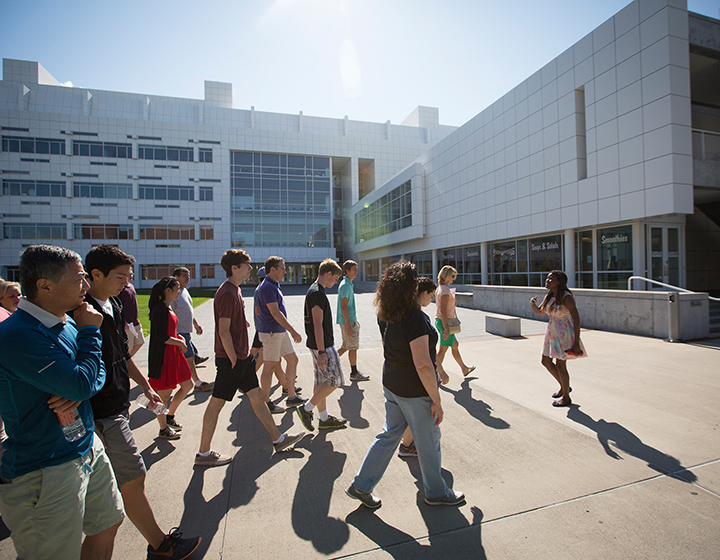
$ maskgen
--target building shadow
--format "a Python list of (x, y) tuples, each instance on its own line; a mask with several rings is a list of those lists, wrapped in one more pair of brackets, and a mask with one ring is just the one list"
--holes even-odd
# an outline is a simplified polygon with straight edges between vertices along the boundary
[(476, 377), (465, 377), (462, 382), (460, 390), (453, 390), (445, 385), (440, 385), (440, 389), (453, 395), (455, 402), (461, 406), (474, 418), (480, 421), (487, 426), (494, 429), (507, 429), (510, 427), (509, 423), (500, 418), (492, 416), (493, 409), (490, 405), (479, 399), (473, 397), (470, 382), (477, 379)]
[[(239, 447), (228, 467), (218, 467), (212, 470), (226, 469), (221, 490), (208, 500), (203, 491), (207, 468), (194, 466), (194, 472), (184, 494), (184, 507), (180, 528), (186, 534), (201, 535), (203, 540), (194, 557), (200, 558), (204, 556), (214, 539), (223, 520), (228, 512), (248, 504), (253, 500), (259, 488), (257, 481), (265, 472), (281, 461), (305, 457), (303, 452), (296, 450), (274, 454), (271, 440), (265, 429), (255, 415), (248, 397), (243, 398), (232, 411), (227, 428), (227, 432), (233, 432), (237, 435), (234, 444)], [(222, 430), (217, 429), (214, 440), (222, 437)]]
[(579, 406), (571, 405), (568, 410), (567, 417), (575, 422), (584, 426), (595, 432), (598, 440), (608, 456), (616, 460), (623, 460), (621, 456), (614, 450), (612, 446), (624, 452), (645, 462), (652, 469), (662, 474), (670, 475), (687, 482), (692, 482), (696, 481), (696, 475), (684, 468), (678, 459), (662, 452), (646, 444), (628, 429), (615, 422), (608, 422), (603, 419), (595, 420), (580, 410)]
[(333, 443), (327, 440), (327, 431), (323, 430), (312, 441), (312, 450), (299, 475), (292, 506), (292, 525), (297, 536), (312, 543), (317, 551), (326, 555), (331, 554), (341, 549), (349, 540), (349, 528), (343, 520), (328, 516), (329, 508), (335, 480), (342, 474), (347, 455), (334, 450)]
[(369, 423), (361, 414), (364, 397), (364, 391), (360, 386), (360, 382), (352, 382), (342, 387), (342, 393), (338, 401), (343, 419), (347, 419), (350, 427), (358, 429), (364, 429), (369, 427)]

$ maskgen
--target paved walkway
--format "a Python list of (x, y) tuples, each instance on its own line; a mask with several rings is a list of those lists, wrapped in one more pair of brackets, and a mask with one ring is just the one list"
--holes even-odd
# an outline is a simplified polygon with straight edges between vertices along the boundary
[[(269, 438), (244, 398), (235, 400), (222, 411), (213, 447), (236, 458), (227, 468), (193, 469), (207, 394), (190, 395), (177, 413), (185, 427), (181, 441), (156, 440), (157, 423), (147, 411), (131, 407), (131, 423), (148, 467), (148, 495), (162, 528), (179, 525), (186, 535), (203, 535), (203, 542), (195, 558), (220, 559), (269, 558), (360, 558), (364, 560), (433, 558), (522, 559), (716, 559), (720, 553), (720, 349), (719, 339), (693, 344), (669, 344), (660, 340), (596, 331), (582, 332), (590, 357), (570, 363), (574, 405), (568, 409), (549, 406), (556, 384), (539, 363), (544, 323), (522, 320), (523, 338), (503, 339), (484, 332), (484, 312), (459, 309), (463, 327), (460, 349), (466, 361), (479, 367), (472, 376), (464, 380), (449, 354), (446, 365), (452, 380), (443, 390), (443, 466), (447, 480), (467, 495), (467, 505), (457, 508), (430, 508), (424, 504), (417, 460), (394, 459), (375, 492), (384, 502), (374, 514), (343, 494), (384, 420), (381, 380), (382, 355), (370, 293), (357, 297), (362, 327), (359, 367), (373, 377), (370, 382), (347, 385), (329, 400), (329, 411), (349, 419), (349, 429), (306, 437), (293, 452), (273, 455)], [(144, 541), (127, 520), (119, 530), (115, 559), (143, 558)], [(196, 340), (203, 355), (212, 355), (212, 301), (198, 307), (197, 316), (207, 333)], [(310, 393), (313, 367), (307, 350), (300, 344), (299, 383)], [(299, 329), (302, 325), (302, 296), (287, 297), (290, 321)], [(296, 431), (302, 428), (294, 415), (275, 416), (282, 429)], [(11, 539), (0, 541), (0, 558), (14, 558)], [(209, 362), (199, 369), (202, 379), (213, 380), (214, 371)]]

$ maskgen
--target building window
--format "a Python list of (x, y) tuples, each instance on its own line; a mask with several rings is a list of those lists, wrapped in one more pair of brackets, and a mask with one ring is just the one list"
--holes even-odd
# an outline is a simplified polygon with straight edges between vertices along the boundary
[(138, 158), (141, 159), (151, 160), (193, 162), (194, 160), (193, 148), (166, 146), (158, 146), (140, 145), (138, 148)]
[(355, 214), (355, 243), (358, 244), (398, 230), (403, 229), (412, 225), (412, 206), (411, 181), (408, 181), (372, 203)]
[(592, 230), (581, 231), (576, 233), (576, 248), (577, 252), (576, 256), (577, 278), (576, 286), (580, 288), (593, 288), (593, 265), (594, 261), (593, 256), (593, 234)]
[(201, 264), (201, 279), (215, 279), (215, 268), (216, 268), (214, 264)]
[(133, 240), (133, 225), (89, 224), (74, 224), (74, 235), (75, 239), (104, 240)]
[(200, 226), (200, 240), (213, 240), (214, 238), (214, 230), (213, 226)]
[(94, 142), (82, 140), (73, 140), (73, 156), (87, 156), (96, 157), (115, 158), (132, 159), (132, 144), (127, 144), (104, 142)]
[(195, 240), (195, 230), (194, 226), (180, 225), (140, 225), (139, 240)]
[(213, 161), (212, 148), (199, 148), (199, 162), (212, 163)]
[(116, 199), (132, 199), (132, 185), (126, 184), (100, 183), (81, 183), (77, 182), (73, 184), (73, 192), (75, 197), (80, 198), (93, 198)]
[(4, 136), (2, 138), (2, 152), (8, 152), (42, 154), (54, 154), (65, 155), (65, 139), (31, 138)]
[(23, 181), (7, 180), (3, 180), (3, 195), (35, 196), (66, 197), (66, 182), (38, 181), (29, 180)]
[(409, 255), (409, 260), (416, 265), (418, 272), (418, 276), (426, 276), (431, 278), (435, 281), (437, 280), (433, 278), (433, 271), (432, 252), (426, 252)]
[(5, 223), (3, 226), (3, 235), (4, 239), (63, 239), (67, 239), (67, 228), (65, 224), (52, 223), (22, 224)]
[(199, 186), (199, 201), (213, 201), (213, 186)]
[(145, 185), (141, 184), (139, 187), (139, 199), (154, 200), (182, 200), (189, 201), (194, 200), (194, 186), (189, 186)]
[(597, 241), (598, 289), (626, 289), (628, 278), (633, 275), (632, 232), (632, 225), (601, 229), (597, 230)]
[(235, 247), (257, 246), (330, 247), (332, 240), (332, 205), (330, 159), (326, 157), (244, 152), (231, 152), (231, 244)]
[(194, 264), (151, 264), (147, 265), (141, 265), (141, 280), (159, 280), (165, 277), (172, 276), (172, 272), (177, 268), (184, 267), (192, 271), (196, 270)]

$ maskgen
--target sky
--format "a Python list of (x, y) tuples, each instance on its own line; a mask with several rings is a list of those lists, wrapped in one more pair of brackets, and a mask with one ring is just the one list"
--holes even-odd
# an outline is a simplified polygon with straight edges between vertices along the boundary
[[(39, 61), (58, 81), (77, 87), (198, 99), (204, 99), (204, 79), (232, 83), (234, 108), (317, 116), (399, 124), (419, 105), (438, 107), (441, 124), (462, 125), (628, 4), (628, 0), (503, 0), (240, 0), (172, 1), (0, 0), (0, 55), (5, 58)], [(688, 9), (717, 19), (720, 0), (688, 0)]]

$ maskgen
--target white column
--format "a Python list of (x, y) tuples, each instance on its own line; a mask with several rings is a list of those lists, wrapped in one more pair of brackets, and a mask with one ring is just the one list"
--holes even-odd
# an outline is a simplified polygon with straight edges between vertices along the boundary
[(438, 253), (437, 249), (433, 249), (432, 252), (432, 272), (433, 276), (432, 277), (434, 281), (437, 281), (438, 273), (439, 273), (438, 264)]
[(378, 270), (379, 272), (378, 277), (378, 281), (382, 275), (383, 272), (382, 267), (382, 258), (378, 258), (380, 259), (377, 259), (378, 263)]
[[(633, 246), (633, 275), (637, 276), (646, 277), (650, 276), (647, 266), (647, 256), (646, 231), (646, 227), (644, 223), (636, 222), (632, 224)], [(633, 284), (633, 289), (638, 290), (647, 290), (649, 286), (647, 282), (635, 281)]]
[(481, 242), (480, 249), (481, 271), (481, 285), (489, 285), (489, 276), (488, 272), (489, 266), (488, 254), (487, 252), (488, 246), (487, 242)]
[(568, 287), (573, 288), (576, 286), (576, 264), (575, 237), (575, 233), (574, 229), (568, 229), (564, 231), (564, 236), (565, 268), (565, 272), (568, 278)]

